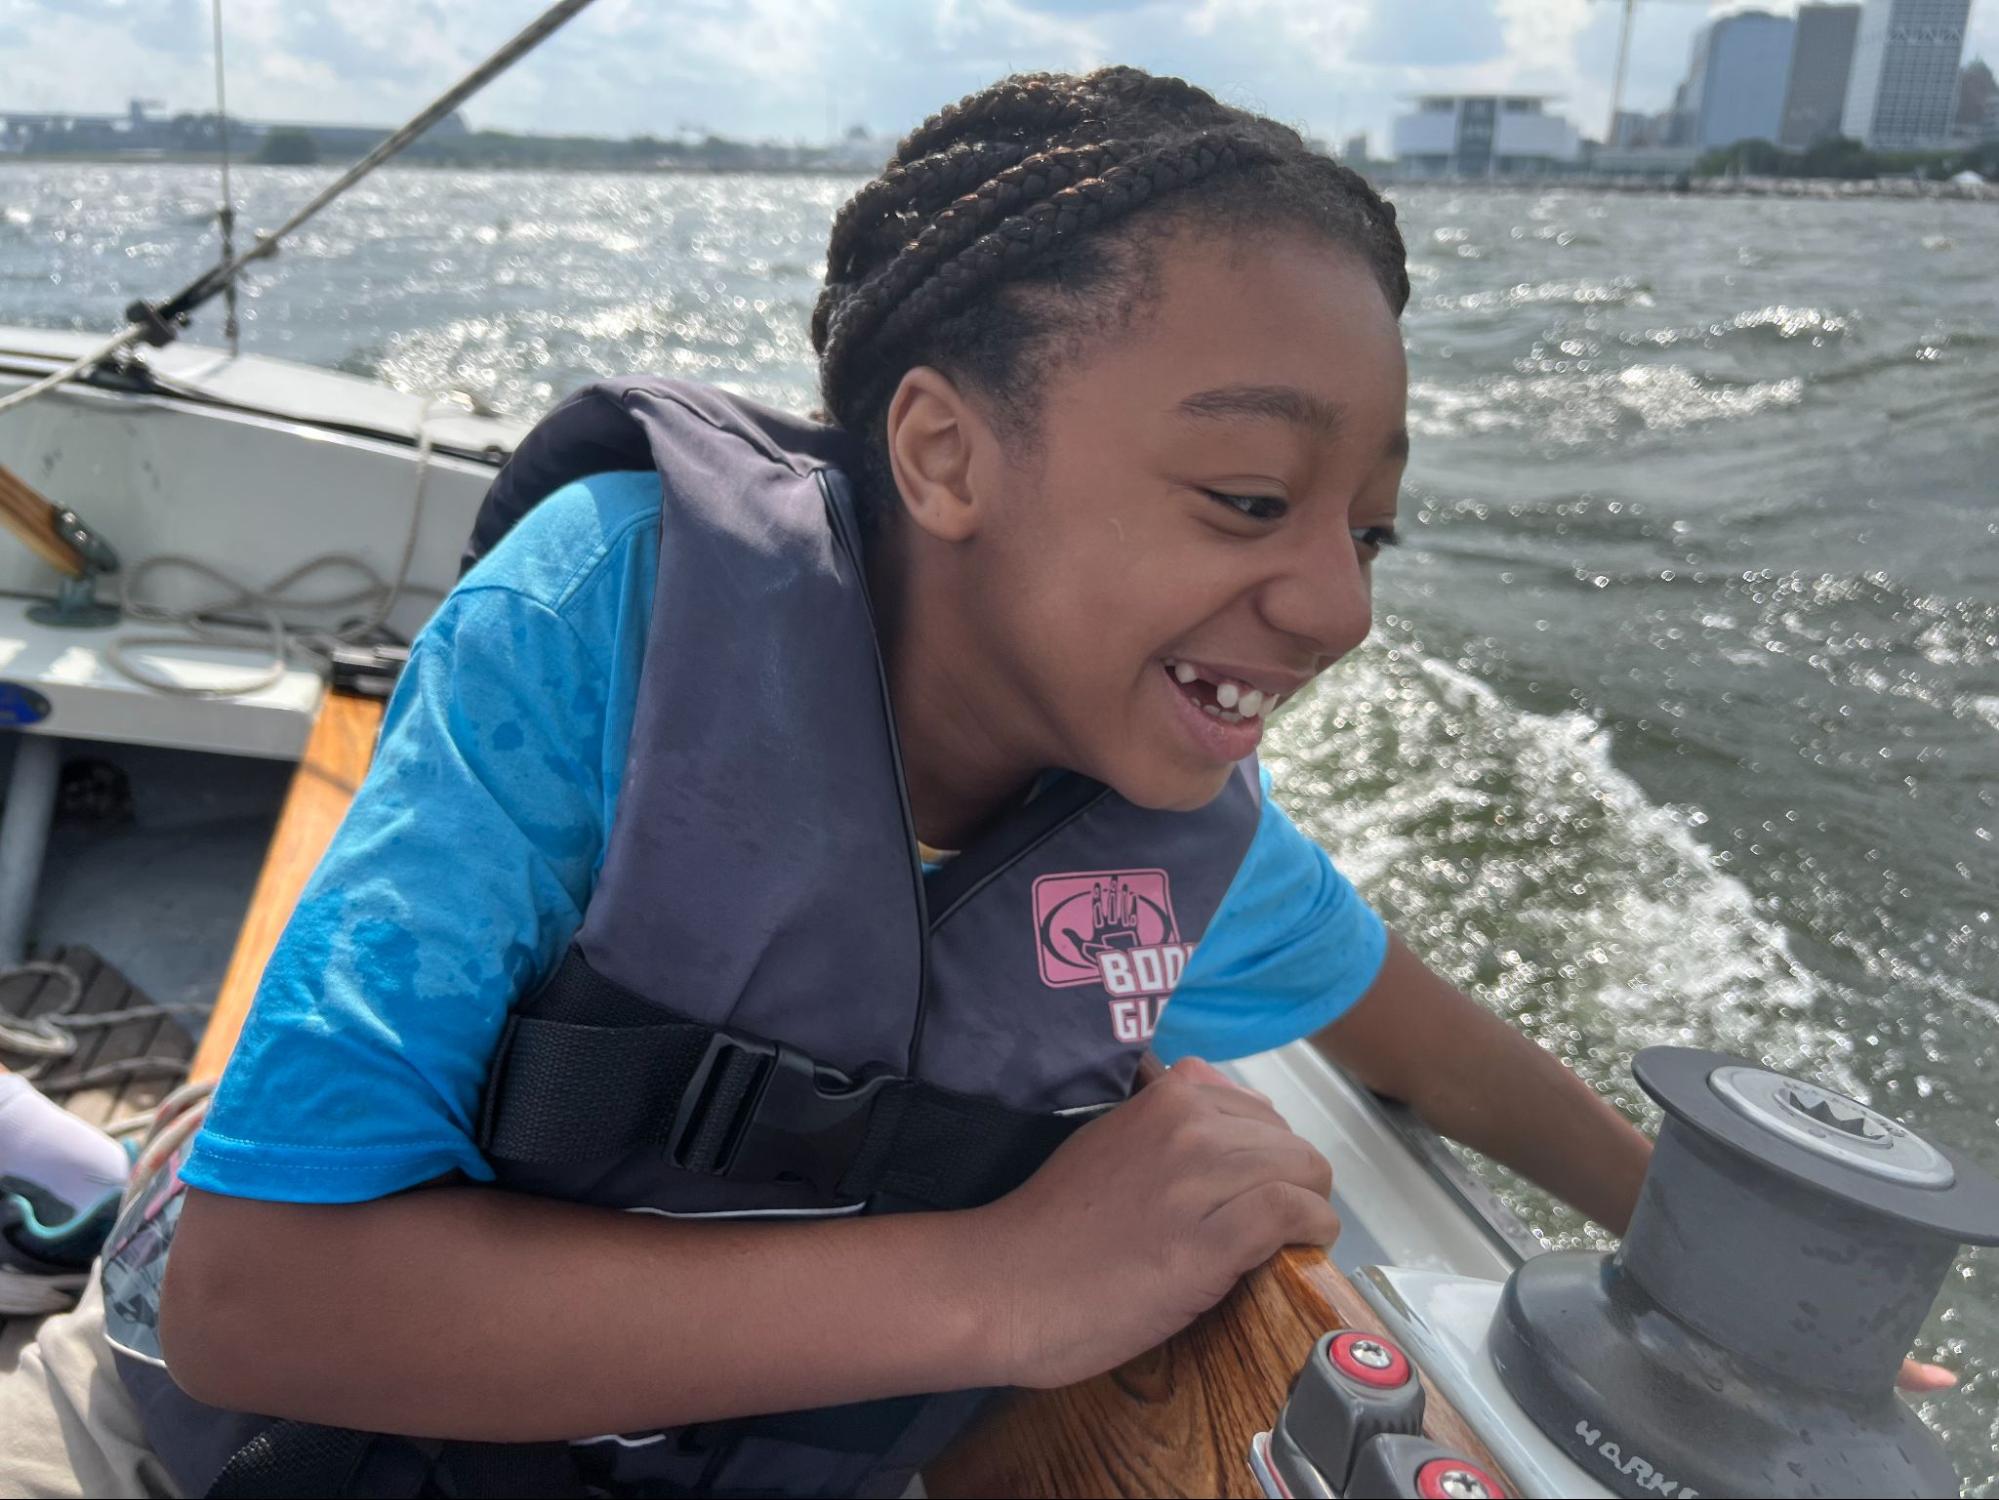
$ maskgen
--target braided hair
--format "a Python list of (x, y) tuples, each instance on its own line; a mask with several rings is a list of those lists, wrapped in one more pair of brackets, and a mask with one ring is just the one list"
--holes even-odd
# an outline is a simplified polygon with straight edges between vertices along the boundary
[(1357, 173), (1312, 150), (1295, 131), (1264, 117), (1223, 105), (1192, 83), (1127, 67), (1108, 67), (1083, 76), (1048, 73), (1013, 75), (940, 111), (905, 138), (881, 175), (861, 188), (839, 213), (830, 234), (825, 283), (810, 325), (826, 414), (860, 439), (862, 503), (877, 524), (894, 492), (886, 445), (886, 407), (905, 371), (931, 364), (979, 388), (1001, 421), (1018, 432), (1034, 415), (1033, 396), (1054, 360), (1073, 354), (1093, 336), (1127, 326), (1142, 300), (1157, 294), (1157, 265), (1128, 221), (1138, 210), (1159, 204), (1141, 222), (1163, 231), (1189, 219), (1228, 225), (1231, 233), (1278, 226), (1314, 230), (1362, 257), (1398, 317), (1410, 295), (1405, 252), (1393, 209)]

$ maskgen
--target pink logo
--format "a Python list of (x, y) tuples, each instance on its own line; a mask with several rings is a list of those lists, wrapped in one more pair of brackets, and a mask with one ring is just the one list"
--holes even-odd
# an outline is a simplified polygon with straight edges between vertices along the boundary
[(1097, 984), (1113, 997), (1168, 995), (1180, 978), (1193, 945), (1181, 943), (1165, 870), (1092, 871), (1045, 876), (1033, 882), (1033, 899), (1040, 973), (1044, 983), (1057, 988)]

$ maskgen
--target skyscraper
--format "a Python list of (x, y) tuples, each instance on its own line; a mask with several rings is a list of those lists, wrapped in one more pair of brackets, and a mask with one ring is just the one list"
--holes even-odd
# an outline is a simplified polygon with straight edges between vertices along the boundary
[(1779, 133), (1795, 28), (1794, 20), (1758, 11), (1747, 11), (1719, 18), (1696, 37), (1684, 97), (1692, 144), (1703, 149), (1726, 146), (1745, 139), (1776, 140)]
[(1855, 43), (1853, 64), (1842, 118), (1842, 133), (1874, 148), (1904, 148), (1940, 143), (1948, 138), (1955, 108), (1959, 66), (1971, 0), (1865, 0)]
[(1857, 4), (1808, 4), (1800, 6), (1778, 142), (1786, 147), (1805, 148), (1838, 133), (1845, 104), (1861, 7)]
[(1960, 74), (1957, 97), (1956, 128), (1959, 134), (1975, 140), (1999, 134), (1999, 84), (1989, 66), (1980, 59), (1974, 59)]

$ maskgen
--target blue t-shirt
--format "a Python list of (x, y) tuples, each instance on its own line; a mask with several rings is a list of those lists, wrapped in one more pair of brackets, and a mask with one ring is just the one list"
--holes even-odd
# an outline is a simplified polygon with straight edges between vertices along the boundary
[[(479, 1095), (510, 1004), (553, 970), (576, 932), (604, 857), (622, 779), (656, 578), (662, 514), (656, 474), (603, 474), (559, 491), (530, 513), (450, 594), (420, 636), (388, 707), (374, 764), (302, 897), (263, 975), (253, 1010), (183, 1175), (193, 1186), (230, 1195), (294, 1202), (351, 1202), (380, 1197), (454, 1171), (491, 1180), (474, 1140)], [(1385, 928), (1327, 858), (1266, 795), (1261, 823), (1244, 863), (1168, 1004), (1153, 1044), (1161, 1056), (1240, 1057), (1303, 1037), (1338, 1017), (1372, 983), (1386, 952)]]

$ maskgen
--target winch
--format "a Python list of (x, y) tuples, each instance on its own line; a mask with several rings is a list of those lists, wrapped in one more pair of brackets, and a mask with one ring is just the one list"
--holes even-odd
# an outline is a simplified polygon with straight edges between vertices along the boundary
[[(1250, 1462), (1267, 1495), (1412, 1494), (1449, 1468), (1453, 1494), (1470, 1485), (1560, 1496), (1956, 1496), (1960, 1484), (1940, 1442), (1896, 1393), (1895, 1378), (1962, 1244), (1999, 1244), (1999, 1181), (1963, 1156), (1838, 1092), (1716, 1052), (1662, 1046), (1638, 1054), (1633, 1073), (1665, 1114), (1635, 1212), (1616, 1253), (1552, 1252), (1530, 1257), (1505, 1281), (1387, 1266), (1362, 1266), (1354, 1278), (1390, 1337), (1345, 1331), (1319, 1341), (1270, 1433), (1260, 1436)], [(1416, 1452), (1423, 1408), (1417, 1368), (1499, 1461), (1497, 1478), (1460, 1459), (1436, 1468)]]
[(1666, 1113), (1636, 1209), (1616, 1254), (1558, 1253), (1531, 1258), (1509, 1280), (1490, 1331), (1489, 1350), (1503, 1384), (1529, 1418), (1586, 1472), (1618, 1495), (1955, 1496), (1958, 1481), (1940, 1443), (1895, 1393), (1895, 1377), (1961, 1245), (1999, 1243), (1999, 1182), (1967, 1160), (1842, 1094), (1710, 1051), (1652, 1047), (1635, 1058), (1635, 1077)]

